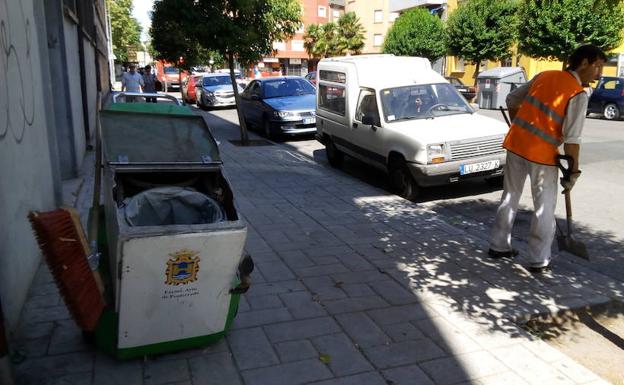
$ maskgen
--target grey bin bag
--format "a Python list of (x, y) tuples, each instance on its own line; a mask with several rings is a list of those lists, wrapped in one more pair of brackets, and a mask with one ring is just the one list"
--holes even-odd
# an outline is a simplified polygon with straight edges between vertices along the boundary
[(151, 226), (174, 225), (206, 224), (224, 221), (226, 216), (222, 207), (218, 202), (202, 193), (190, 188), (170, 186), (154, 188), (144, 191), (126, 200), (126, 205), (124, 210), (127, 223), (132, 226)]

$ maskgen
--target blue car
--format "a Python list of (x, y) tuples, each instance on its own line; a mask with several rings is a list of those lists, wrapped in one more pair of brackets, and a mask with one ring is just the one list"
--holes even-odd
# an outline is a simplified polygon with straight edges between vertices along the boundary
[(272, 138), (282, 135), (291, 135), (312, 134), (316, 132), (316, 90), (305, 78), (293, 76), (265, 78), (253, 80), (245, 89), (241, 95), (240, 102), (240, 109), (248, 127), (262, 130), (267, 138)]
[(620, 77), (602, 77), (598, 85), (591, 95), (589, 101), (587, 113), (600, 113), (605, 119), (610, 120), (619, 119), (624, 111), (624, 78)]

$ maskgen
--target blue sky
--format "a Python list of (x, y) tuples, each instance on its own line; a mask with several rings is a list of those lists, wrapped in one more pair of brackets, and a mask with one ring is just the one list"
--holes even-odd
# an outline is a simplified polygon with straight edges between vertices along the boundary
[(149, 39), (148, 31), (151, 24), (149, 13), (152, 9), (154, 0), (133, 0), (133, 15), (139, 22), (143, 28), (142, 32), (141, 41), (145, 41)]

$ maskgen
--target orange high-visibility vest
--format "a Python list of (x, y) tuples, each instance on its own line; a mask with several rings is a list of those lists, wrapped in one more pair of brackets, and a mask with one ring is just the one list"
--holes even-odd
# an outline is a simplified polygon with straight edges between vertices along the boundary
[(546, 71), (539, 74), (532, 84), (514, 119), (503, 144), (506, 149), (532, 162), (548, 165), (556, 165), (556, 156), (558, 152), (558, 148), (563, 142), (563, 136), (562, 129), (568, 103), (573, 97), (584, 91), (582, 87), (573, 74), (567, 71)]

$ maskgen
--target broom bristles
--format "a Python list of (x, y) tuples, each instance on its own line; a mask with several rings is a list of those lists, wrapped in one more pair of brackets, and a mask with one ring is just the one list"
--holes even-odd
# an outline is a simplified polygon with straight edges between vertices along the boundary
[(94, 331), (105, 305), (101, 294), (88, 264), (86, 252), (82, 243), (79, 231), (69, 211), (65, 209), (58, 209), (50, 212), (30, 212), (28, 218), (35, 233), (35, 237), (59, 290), (70, 313), (80, 328), (86, 331)]

